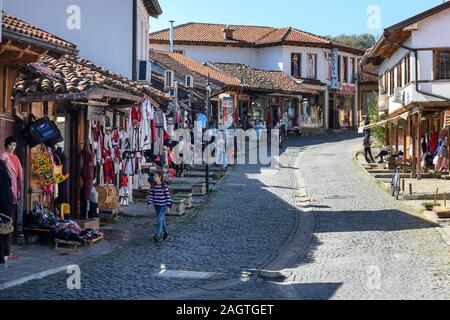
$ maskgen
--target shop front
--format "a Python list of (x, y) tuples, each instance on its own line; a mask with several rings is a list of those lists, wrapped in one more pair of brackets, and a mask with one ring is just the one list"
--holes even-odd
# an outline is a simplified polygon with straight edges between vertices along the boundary
[[(163, 143), (164, 118), (158, 104), (154, 99), (156, 93), (151, 89), (140, 87), (131, 81), (121, 78), (90, 63), (67, 56), (58, 60), (48, 56), (42, 56), (38, 65), (28, 65), (21, 68), (19, 79), (15, 85), (15, 98), (17, 111), (23, 121), (25, 140), (27, 144), (24, 160), (25, 185), (24, 230), (29, 233), (45, 230), (55, 233), (58, 239), (77, 238), (83, 232), (78, 228), (93, 219), (97, 221), (99, 211), (115, 212), (120, 209), (120, 204), (126, 205), (131, 197), (133, 185), (140, 176), (139, 165), (146, 156), (145, 151), (158, 149)], [(96, 232), (82, 235), (91, 238), (100, 235)], [(72, 221), (65, 218), (73, 219), (78, 222), (74, 231)], [(64, 225), (64, 231), (58, 235), (60, 225)], [(90, 226), (98, 230), (98, 223)], [(156, 97), (163, 98), (162, 94)]]
[(323, 95), (313, 95), (311, 96), (302, 98), (300, 105), (299, 119), (300, 127), (303, 129), (324, 129), (325, 125), (324, 116), (324, 102)]

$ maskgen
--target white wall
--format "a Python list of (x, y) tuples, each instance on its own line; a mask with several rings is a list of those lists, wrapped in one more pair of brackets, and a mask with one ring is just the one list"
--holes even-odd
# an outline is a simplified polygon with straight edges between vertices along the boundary
[(150, 30), (149, 21), (150, 16), (149, 15), (142, 0), (138, 0), (137, 21), (137, 45), (136, 56), (138, 60), (149, 60), (149, 43), (148, 39)]
[[(418, 81), (431, 81), (433, 82), (419, 83), (420, 89), (430, 93), (450, 98), (450, 81), (432, 81), (435, 79), (433, 61), (433, 48), (450, 48), (450, 18), (450, 8), (445, 11), (420, 21), (417, 25), (419, 29), (412, 32), (411, 37), (403, 44), (408, 47), (420, 49), (418, 52)], [(407, 86), (402, 89), (402, 94), (406, 97), (405, 105), (414, 102), (441, 101), (441, 99), (418, 93), (414, 84)], [(410, 51), (400, 48), (392, 57), (384, 61), (381, 65), (379, 71), (381, 75), (397, 65)], [(411, 52), (411, 81), (416, 81), (416, 74), (415, 69), (416, 59), (415, 55)], [(394, 112), (403, 106), (393, 102), (394, 98), (390, 97), (389, 113)], [(397, 75), (396, 69), (394, 72), (394, 80), (396, 84)], [(404, 76), (406, 67), (403, 62), (402, 71)]]
[[(77, 45), (80, 50), (80, 56), (128, 77), (132, 77), (132, 12), (132, 0), (38, 0), (3, 0), (4, 6), (4, 11), (52, 33)], [(80, 11), (79, 19), (80, 28), (69, 28), (67, 22), (73, 16), (73, 12), (66, 13), (74, 4)]]
[[(257, 49), (258, 55), (258, 59), (257, 68), (265, 70), (271, 70), (284, 71), (286, 67), (284, 59), (284, 52), (283, 47), (280, 46), (276, 47), (271, 47), (261, 48)], [(289, 68), (290, 70), (290, 63)]]
[(412, 43), (413, 47), (417, 48), (450, 47), (450, 8), (425, 19), (419, 22), (418, 25), (419, 29), (413, 33), (412, 38)]
[[(256, 49), (250, 48), (222, 47), (197, 46), (179, 45), (175, 45), (173, 50), (183, 50), (185, 55), (200, 62), (213, 62), (236, 63), (249, 65), (256, 68), (258, 59)], [(151, 44), (149, 46), (153, 49), (167, 51), (170, 49), (168, 44)]]

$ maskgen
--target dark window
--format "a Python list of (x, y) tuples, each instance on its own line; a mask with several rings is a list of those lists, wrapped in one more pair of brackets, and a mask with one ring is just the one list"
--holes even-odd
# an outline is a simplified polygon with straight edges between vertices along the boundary
[(343, 82), (348, 82), (349, 78), (348, 80), (348, 57), (344, 57), (343, 64), (343, 69), (344, 67), (343, 74), (343, 78), (344, 76)]
[(389, 94), (389, 73), (387, 72), (385, 72), (384, 77), (384, 89), (385, 94)]
[(342, 77), (342, 70), (341, 66), (342, 66), (341, 60), (342, 58), (339, 54), (338, 59), (338, 81), (341, 82), (342, 80), (341, 75)]
[(389, 95), (393, 95), (394, 93), (395, 82), (394, 81), (394, 69), (392, 69), (392, 71), (391, 69), (389, 73), (390, 79), (389, 78), (390, 86), (390, 90)]
[(402, 75), (402, 64), (398, 64), (396, 68), (397, 70), (397, 82), (396, 86), (398, 87), (402, 87), (403, 84), (402, 83), (403, 76)]
[(292, 53), (291, 56), (291, 76), (295, 77), (296, 78), (301, 78), (302, 71), (301, 69), (301, 65), (302, 57), (301, 53)]
[(351, 58), (351, 72), (352, 70), (351, 76), (350, 83), (354, 83), (356, 79), (355, 64), (355, 58)]
[(410, 66), (411, 61), (410, 58), (411, 58), (410, 54), (408, 54), (405, 59), (405, 84), (409, 84), (411, 81), (411, 64)]
[(436, 62), (436, 69), (438, 70), (435, 70), (437, 76), (436, 79), (439, 80), (449, 80), (450, 78), (450, 51), (438, 51), (435, 55), (437, 61)]

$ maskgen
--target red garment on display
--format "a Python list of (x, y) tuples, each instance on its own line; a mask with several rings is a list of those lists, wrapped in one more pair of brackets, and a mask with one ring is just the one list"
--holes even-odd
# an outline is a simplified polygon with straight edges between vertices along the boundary
[(112, 139), (115, 144), (119, 144), (120, 139), (120, 135), (118, 130), (116, 128), (113, 132), (112, 137)]
[(137, 107), (133, 106), (131, 112), (131, 114), (132, 120), (136, 120), (140, 123), (142, 120), (142, 116), (141, 107), (140, 105)]
[(170, 139), (170, 137), (168, 133), (169, 132), (164, 132), (163, 141), (166, 141)]
[(105, 182), (112, 182), (114, 177), (114, 171), (113, 162), (111, 156), (111, 150), (109, 147), (104, 150), (104, 162), (103, 166), (104, 174), (104, 178)]
[(154, 118), (152, 121), (151, 119), (151, 131), (152, 139), (152, 143), (156, 143), (157, 139), (156, 126)]
[(430, 135), (430, 141), (431, 153), (434, 154), (437, 149), (438, 145), (438, 137), (436, 133), (435, 132), (431, 132)]
[(128, 179), (127, 175), (123, 174), (122, 173), (121, 186), (122, 187), (126, 187), (128, 184)]

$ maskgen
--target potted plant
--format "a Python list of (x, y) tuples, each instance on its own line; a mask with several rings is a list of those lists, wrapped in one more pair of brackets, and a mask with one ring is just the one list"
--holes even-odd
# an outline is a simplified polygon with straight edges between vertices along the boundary
[(438, 203), (430, 202), (426, 202), (422, 203), (422, 204), (428, 212), (429, 211), (433, 211), (434, 208), (440, 206)]

